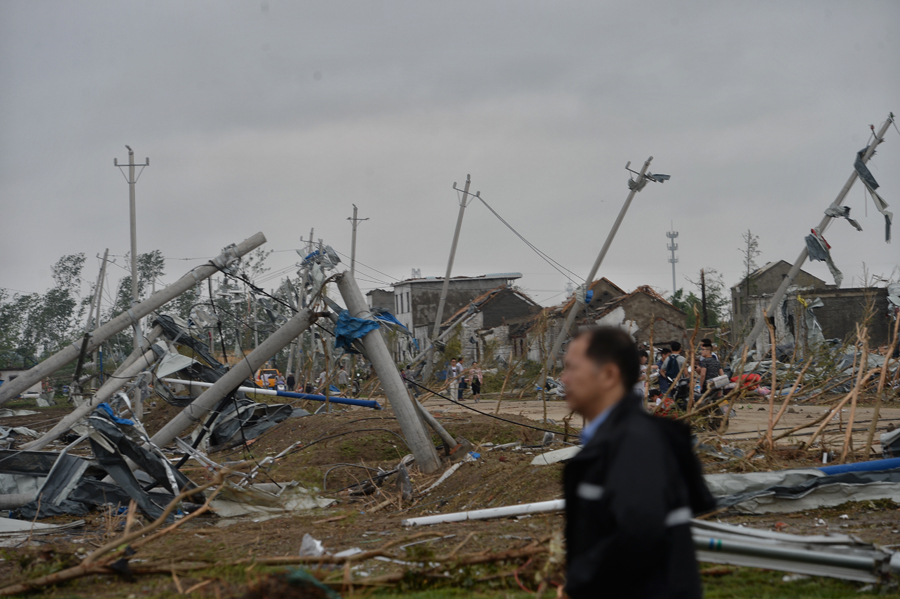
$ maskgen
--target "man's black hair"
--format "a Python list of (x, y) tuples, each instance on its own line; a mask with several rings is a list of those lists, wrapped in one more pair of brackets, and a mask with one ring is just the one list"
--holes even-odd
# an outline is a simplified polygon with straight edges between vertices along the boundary
[(705, 338), (701, 340), (701, 346), (704, 347), (713, 347), (713, 344), (711, 339)]
[(637, 383), (640, 373), (640, 361), (637, 346), (628, 333), (621, 329), (610, 327), (599, 327), (587, 330), (582, 334), (588, 336), (588, 346), (585, 354), (597, 364), (613, 363), (619, 368), (625, 388), (630, 389)]
[(648, 397), (652, 399), (661, 395), (661, 393), (659, 389), (653, 388), (655, 389), (650, 389), (648, 393)]
[(639, 357), (649, 358), (649, 355), (647, 351), (642, 350), (640, 351), (639, 352)]
[(660, 353), (663, 355), (671, 353), (671, 349), (665, 347), (660, 350)]
[(676, 351), (680, 351), (682, 347), (681, 343), (676, 341), (674, 341), (670, 344), (672, 352)]

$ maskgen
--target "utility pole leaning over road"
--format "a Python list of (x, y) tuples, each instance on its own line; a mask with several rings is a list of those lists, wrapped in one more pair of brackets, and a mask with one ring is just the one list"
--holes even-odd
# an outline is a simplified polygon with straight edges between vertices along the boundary
[(577, 315), (585, 305), (585, 297), (592, 284), (631, 203), (636, 193), (642, 190), (648, 181), (663, 182), (669, 179), (670, 175), (651, 174), (646, 171), (653, 158), (651, 155), (647, 160), (639, 172), (631, 171), (630, 166), (630, 160), (626, 165), (626, 169), (637, 175), (637, 179), (629, 179), (628, 184), (630, 191), (624, 204), (602, 248), (587, 277), (584, 289), (575, 293), (575, 301), (568, 314), (563, 328), (555, 340), (550, 352), (546, 357), (539, 381), (540, 394), (544, 407), (544, 421), (547, 417), (545, 395), (546, 379), (566, 338), (569, 336)]
[[(792, 285), (800, 270), (808, 257), (808, 250), (805, 245), (788, 273), (783, 279), (781, 284), (772, 297), (764, 318), (758, 318), (752, 330), (745, 339), (741, 347), (736, 348), (738, 356), (744, 348), (748, 348), (755, 344), (757, 339), (765, 327), (768, 319), (773, 317), (783, 298), (789, 286)], [(885, 134), (895, 117), (892, 112), (876, 134), (861, 159), (863, 165), (874, 155), (876, 147), (883, 142)], [(830, 206), (836, 208), (840, 206), (854, 183), (858, 177), (858, 172), (855, 170)], [(833, 217), (826, 213), (815, 230), (821, 235), (825, 232)]]
[(353, 215), (351, 219), (349, 216), (347, 220), (351, 220), (352, 224), (351, 258), (351, 274), (355, 275), (356, 239), (357, 241), (357, 228), (358, 222), (369, 220), (369, 218), (365, 218), (361, 219), (357, 218), (357, 206), (353, 203)]
[[(138, 291), (137, 264), (135, 187), (137, 180), (145, 167), (149, 166), (149, 158), (145, 158), (145, 164), (134, 164), (134, 153), (130, 146), (126, 145), (129, 157), (127, 165), (120, 165), (114, 157), (114, 165), (120, 169), (125, 166), (129, 167), (126, 179), (129, 185), (130, 226), (131, 256), (131, 270), (132, 306), (139, 304)], [(133, 326), (133, 349), (137, 350), (140, 346), (141, 334), (139, 321), (134, 321)], [(141, 170), (135, 178), (135, 166), (140, 166)]]
[[(458, 189), (456, 183), (453, 184), (453, 189), (462, 193), (459, 203), (460, 207), (458, 217), (450, 251), (446, 273), (443, 283), (431, 338), (431, 343), (427, 350), (426, 361), (422, 379), (429, 380), (432, 370), (435, 347), (434, 342), (440, 334), (440, 327), (448, 292), (451, 275), (465, 210), (469, 202), (471, 177), (468, 173), (463, 190)], [(480, 192), (476, 192), (475, 197), (479, 196)]]

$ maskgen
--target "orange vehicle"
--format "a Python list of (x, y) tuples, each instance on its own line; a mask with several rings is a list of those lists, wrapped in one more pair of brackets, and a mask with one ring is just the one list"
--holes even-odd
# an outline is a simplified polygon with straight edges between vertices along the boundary
[(281, 373), (276, 369), (272, 368), (261, 368), (256, 372), (255, 379), (257, 386), (264, 388), (276, 388), (277, 380), (281, 377)]

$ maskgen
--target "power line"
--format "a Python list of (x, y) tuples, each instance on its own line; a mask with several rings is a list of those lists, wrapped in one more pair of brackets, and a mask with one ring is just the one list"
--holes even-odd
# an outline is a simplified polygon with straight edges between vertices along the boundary
[(553, 259), (548, 255), (542, 251), (529, 241), (491, 207), (480, 195), (475, 195), (485, 206), (496, 217), (520, 239), (542, 259), (566, 278), (574, 283), (575, 281), (565, 273), (567, 272), (582, 282), (585, 281), (578, 275)]

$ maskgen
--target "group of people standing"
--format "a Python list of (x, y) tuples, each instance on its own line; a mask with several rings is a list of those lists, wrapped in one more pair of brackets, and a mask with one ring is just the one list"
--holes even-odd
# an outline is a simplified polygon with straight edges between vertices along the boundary
[(451, 359), (447, 372), (448, 393), (451, 398), (460, 401), (464, 401), (464, 393), (467, 388), (471, 388), (472, 397), (475, 403), (479, 403), (480, 399), (481, 389), (483, 382), (483, 373), (476, 360), (468, 369), (464, 365), (462, 357)]
[[(690, 387), (690, 368), (681, 343), (676, 341), (671, 343), (669, 348), (661, 348), (657, 362), (648, 368), (647, 364), (649, 356), (646, 351), (641, 351), (641, 378), (635, 387), (636, 391), (643, 394), (653, 371), (657, 372), (658, 389), (649, 389), (648, 396), (658, 404), (674, 402), (682, 411), (687, 408), (688, 399), (693, 391)], [(711, 339), (701, 339), (699, 358), (695, 362), (696, 373), (695, 381), (702, 394), (712, 380), (725, 374)], [(713, 400), (717, 399), (722, 391), (714, 391), (709, 397)]]

